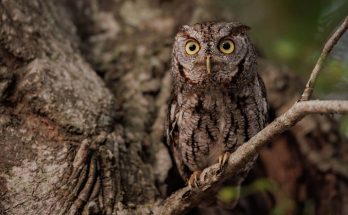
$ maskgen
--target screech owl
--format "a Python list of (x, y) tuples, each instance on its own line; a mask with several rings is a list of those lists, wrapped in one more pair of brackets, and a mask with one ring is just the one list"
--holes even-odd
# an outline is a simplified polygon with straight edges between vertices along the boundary
[[(222, 22), (210, 22), (190, 26), (184, 25), (176, 35), (172, 56), (172, 90), (168, 108), (167, 129), (167, 141), (171, 148), (180, 174), (192, 187), (201, 170), (213, 164), (225, 162), (231, 152), (235, 150), (266, 126), (268, 107), (264, 84), (257, 72), (255, 51), (250, 39), (247, 34), (249, 27), (235, 22), (228, 23)], [(251, 164), (239, 173), (240, 177), (235, 180), (236, 185), (241, 182), (253, 164)]]

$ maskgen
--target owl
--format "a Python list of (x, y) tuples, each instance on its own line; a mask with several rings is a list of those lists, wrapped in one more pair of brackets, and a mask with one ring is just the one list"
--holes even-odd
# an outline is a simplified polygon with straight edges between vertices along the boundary
[[(172, 151), (180, 175), (187, 181), (189, 186), (195, 186), (199, 175), (203, 169), (213, 164), (218, 163), (223, 166), (229, 158), (230, 154), (266, 126), (268, 107), (264, 84), (257, 71), (255, 50), (247, 33), (250, 28), (237, 22), (210, 22), (189, 26), (182, 26), (175, 38), (172, 55), (172, 68), (171, 72), (172, 84), (171, 96), (169, 100), (167, 120), (167, 141)], [(236, 185), (240, 184), (252, 166), (252, 162), (238, 173), (238, 177), (233, 181)]]

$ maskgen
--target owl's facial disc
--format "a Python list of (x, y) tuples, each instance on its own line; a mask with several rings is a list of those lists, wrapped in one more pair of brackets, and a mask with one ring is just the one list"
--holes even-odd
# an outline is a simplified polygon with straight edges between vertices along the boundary
[(183, 26), (181, 30), (176, 37), (173, 52), (177, 70), (176, 69), (176, 74), (181, 77), (184, 82), (192, 84), (206, 84), (220, 86), (223, 84), (229, 85), (236, 78), (238, 73), (247, 73), (249, 63), (244, 64), (245, 59), (249, 62), (253, 54), (251, 49), (249, 48), (251, 45), (248, 37), (245, 31), (245, 27), (236, 24), (220, 23), (212, 25), (211, 23), (204, 23), (191, 26)]

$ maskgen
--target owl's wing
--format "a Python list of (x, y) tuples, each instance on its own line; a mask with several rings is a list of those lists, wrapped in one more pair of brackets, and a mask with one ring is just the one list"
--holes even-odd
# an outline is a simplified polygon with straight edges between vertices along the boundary
[(168, 111), (166, 125), (166, 131), (167, 143), (171, 150), (178, 170), (183, 179), (188, 179), (192, 173), (189, 169), (184, 163), (181, 154), (181, 149), (179, 141), (179, 132), (178, 121), (180, 116), (179, 115), (180, 113), (178, 105), (176, 98), (172, 92), (172, 96), (169, 103), (168, 107)]
[(257, 76), (259, 84), (260, 84), (261, 89), (262, 107), (262, 114), (263, 118), (262, 123), (264, 129), (269, 122), (269, 105), (267, 101), (267, 94), (265, 85), (260, 75), (258, 74)]

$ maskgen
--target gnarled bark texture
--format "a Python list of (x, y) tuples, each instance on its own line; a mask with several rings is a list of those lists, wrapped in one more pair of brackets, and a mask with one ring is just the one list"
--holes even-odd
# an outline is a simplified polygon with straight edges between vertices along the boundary
[[(151, 214), (153, 205), (158, 204), (173, 191), (183, 185), (175, 171), (169, 152), (163, 142), (163, 134), (166, 103), (169, 93), (169, 78), (168, 73), (173, 36), (178, 26), (187, 23), (221, 18), (233, 19), (229, 14), (206, 0), (186, 1), (137, 0), (133, 1), (91, 0), (62, 1), (54, 0), (0, 0), (0, 214)], [(284, 199), (291, 200), (291, 206), (285, 209), (290, 215), (312, 209), (318, 214), (348, 214), (348, 204), (347, 141), (339, 134), (336, 123), (328, 117), (313, 117), (305, 119), (295, 128), (274, 140), (261, 154), (258, 163), (248, 178), (246, 185), (258, 178), (268, 177), (278, 185), (279, 191), (253, 194), (242, 199), (235, 214), (267, 214)], [(300, 80), (285, 69), (279, 69), (260, 59), (260, 66), (267, 88), (273, 115), (281, 113), (299, 98), (299, 93), (303, 87)], [(197, 209), (192, 214), (205, 213)]]

